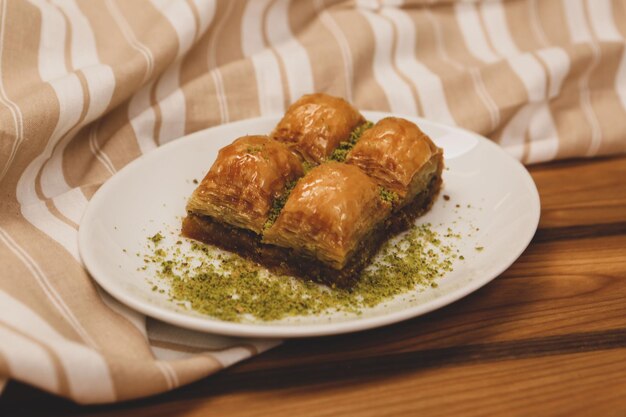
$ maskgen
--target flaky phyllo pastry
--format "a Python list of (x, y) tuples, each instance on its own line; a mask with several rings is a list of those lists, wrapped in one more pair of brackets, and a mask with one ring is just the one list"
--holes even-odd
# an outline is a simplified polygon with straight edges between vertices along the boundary
[(442, 151), (413, 123), (404, 119), (388, 117), (373, 125), (346, 101), (323, 94), (305, 95), (292, 105), (269, 136), (245, 136), (220, 150), (216, 160), (189, 200), (182, 231), (185, 236), (232, 251), (261, 264), (278, 273), (285, 273), (331, 285), (348, 286), (353, 284), (384, 242), (412, 225), (416, 217), (428, 210), (440, 189), (443, 164)]
[(282, 119), (272, 132), (271, 137), (276, 140), (287, 144), (306, 161), (320, 163), (329, 157), (341, 141), (345, 141), (354, 129), (365, 122), (364, 117), (345, 100), (323, 94), (313, 94), (304, 96), (290, 106)]
[(358, 142), (347, 156), (345, 163), (356, 165), (377, 182), (381, 187), (394, 193), (398, 196), (400, 206), (411, 202), (415, 196), (427, 188), (429, 182), (434, 174), (441, 169), (441, 149), (437, 148), (428, 136), (421, 131), (414, 123), (404, 119), (392, 117), (388, 117), (381, 120), (374, 126), (363, 133)]
[(263, 234), (263, 242), (292, 249), (306, 254), (339, 270), (343, 268), (360, 241), (384, 219), (390, 211), (390, 205), (381, 199), (377, 184), (357, 167), (332, 161), (316, 167), (298, 182), (274, 224)]
[(236, 140), (231, 144), (221, 149), (215, 162), (189, 200), (187, 210), (194, 213), (213, 217), (225, 223), (261, 234), (274, 200), (284, 191), (286, 184), (303, 176), (302, 162), (283, 144), (272, 140), (266, 136), (246, 136)]

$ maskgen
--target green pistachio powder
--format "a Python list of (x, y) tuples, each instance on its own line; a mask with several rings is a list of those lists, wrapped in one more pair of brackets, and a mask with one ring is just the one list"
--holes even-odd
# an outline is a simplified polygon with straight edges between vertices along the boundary
[[(155, 271), (156, 277), (167, 285), (170, 300), (204, 314), (227, 321), (240, 321), (251, 316), (264, 321), (277, 320), (287, 317), (326, 314), (340, 312), (360, 314), (362, 309), (375, 306), (398, 295), (417, 289), (437, 286), (436, 280), (452, 269), (452, 261), (457, 258), (462, 259), (450, 238), (461, 238), (450, 229), (443, 236), (445, 243), (439, 233), (433, 231), (429, 223), (415, 226), (401, 236), (385, 243), (369, 267), (364, 270), (352, 289), (332, 288), (312, 282), (271, 273), (264, 268), (235, 254), (223, 251), (210, 245), (193, 242), (189, 251), (181, 249), (183, 241), (179, 240), (175, 245), (166, 245), (160, 232), (148, 238), (147, 248), (149, 252), (143, 256), (145, 264), (141, 269)], [(343, 161), (362, 133), (373, 125), (369, 122), (354, 130), (348, 142), (342, 142), (329, 159)], [(268, 222), (268, 227), (276, 219), (296, 181), (289, 183), (286, 192), (274, 202)], [(397, 197), (394, 193), (381, 188), (381, 199), (393, 203)], [(166, 292), (153, 281), (153, 291)]]
[[(398, 238), (386, 243), (381, 249), (371, 265), (363, 271), (356, 285), (352, 289), (332, 288), (312, 282), (271, 273), (264, 268), (239, 256), (208, 245), (192, 242), (190, 250), (183, 250), (181, 239), (173, 245), (166, 245), (162, 234), (158, 233), (148, 239), (148, 254), (144, 255), (145, 264), (141, 269), (155, 270), (156, 277), (167, 284), (169, 296), (171, 300), (198, 312), (224, 320), (239, 321), (250, 316), (265, 321), (276, 320), (290, 316), (301, 316), (325, 314), (340, 312), (360, 314), (362, 309), (375, 306), (398, 295), (417, 289), (437, 286), (436, 280), (452, 269), (452, 261), (460, 255), (450, 239), (443, 243), (441, 234), (433, 231), (430, 224), (421, 224), (414, 227)], [(442, 238), (461, 238), (449, 229)], [(153, 291), (166, 292), (153, 282)]]

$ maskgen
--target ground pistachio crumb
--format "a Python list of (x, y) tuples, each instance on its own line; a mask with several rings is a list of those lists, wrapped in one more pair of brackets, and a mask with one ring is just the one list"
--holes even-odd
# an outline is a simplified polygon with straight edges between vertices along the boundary
[(163, 236), (160, 232), (157, 232), (156, 234), (148, 238), (151, 241), (156, 245), (163, 240), (164, 237)]
[(389, 190), (383, 187), (379, 187), (379, 191), (381, 200), (388, 203), (392, 204), (396, 203), (399, 199), (399, 197), (397, 193)]
[(304, 161), (302, 164), (303, 170), (305, 175), (311, 170), (318, 165), (316, 164), (308, 161)]
[(288, 181), (281, 195), (273, 199), (272, 207), (270, 209), (268, 218), (264, 225), (264, 229), (269, 228), (275, 222), (283, 208), (291, 192), (295, 186), (298, 180)]
[(235, 254), (225, 252), (211, 246), (193, 242), (189, 251), (182, 252), (175, 246), (157, 248), (158, 240), (149, 247), (150, 253), (145, 256), (144, 260), (169, 289), (167, 294), (172, 301), (185, 304), (197, 312), (228, 321), (240, 321), (249, 316), (266, 321), (276, 320), (291, 316), (329, 314), (335, 311), (360, 314), (362, 309), (380, 304), (396, 296), (418, 288), (437, 287), (436, 280), (452, 269), (452, 253), (459, 252), (453, 247), (443, 243), (439, 234), (431, 229), (431, 224), (423, 224), (413, 228), (396, 240), (385, 244), (370, 266), (364, 271), (356, 285), (352, 289), (331, 288), (312, 282), (270, 273), (266, 269)]
[(337, 147), (333, 152), (328, 159), (340, 162), (344, 162), (349, 152), (356, 144), (364, 132), (372, 127), (374, 125), (371, 121), (367, 121), (360, 125), (352, 131), (350, 137), (345, 141), (341, 141)]

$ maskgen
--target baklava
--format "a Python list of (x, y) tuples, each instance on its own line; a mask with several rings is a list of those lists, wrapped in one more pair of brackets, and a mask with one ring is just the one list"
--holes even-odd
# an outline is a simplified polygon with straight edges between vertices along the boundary
[(362, 269), (367, 266), (382, 244), (394, 235), (410, 227), (416, 217), (429, 210), (442, 184), (443, 152), (415, 124), (405, 119), (391, 117), (382, 119), (374, 125), (366, 121), (360, 113), (344, 100), (323, 94), (306, 95), (292, 105), (269, 136), (245, 136), (220, 150), (216, 160), (189, 200), (182, 230), (184, 236), (233, 251), (274, 271), (312, 280), (334, 286), (348, 287), (356, 282)]

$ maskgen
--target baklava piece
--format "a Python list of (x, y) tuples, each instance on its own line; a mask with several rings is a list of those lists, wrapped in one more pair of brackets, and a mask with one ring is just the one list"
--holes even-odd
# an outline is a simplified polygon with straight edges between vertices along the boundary
[(381, 186), (386, 197), (393, 202), (396, 211), (400, 211), (406, 206), (411, 206), (402, 214), (411, 214), (413, 218), (422, 213), (429, 208), (441, 184), (441, 174), (443, 167), (443, 153), (417, 125), (405, 119), (389, 117), (381, 120), (371, 128), (365, 131), (348, 155), (345, 162), (358, 167), (377, 182)]
[(313, 169), (297, 183), (275, 223), (264, 233), (263, 243), (281, 248), (267, 247), (266, 253), (270, 256), (281, 258), (288, 272), (295, 272), (318, 281), (345, 286), (354, 280), (355, 276), (375, 253), (386, 236), (384, 232), (384, 221), (391, 209), (391, 205), (380, 198), (379, 186), (357, 167), (335, 162), (328, 162)]
[(303, 96), (289, 107), (284, 116), (275, 128), (271, 135), (273, 139), (287, 144), (306, 161), (311, 164), (318, 164), (327, 159), (342, 141), (348, 140), (352, 131), (366, 122), (362, 115), (346, 101), (340, 98), (320, 93)]
[[(187, 206), (188, 216), (183, 223), (183, 235), (224, 247), (229, 242), (215, 242), (221, 239), (231, 240), (226, 234), (231, 231), (248, 236), (254, 241), (256, 235), (260, 236), (269, 217), (273, 202), (285, 192), (290, 184), (303, 175), (302, 163), (284, 144), (275, 141), (266, 136), (247, 136), (238, 139), (231, 144), (221, 149), (214, 164), (189, 199)], [(223, 232), (216, 234), (218, 225)]]

